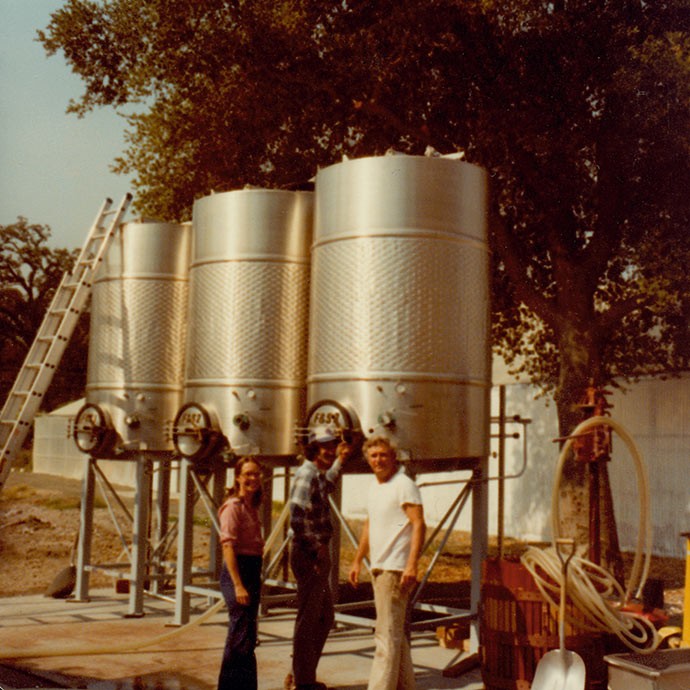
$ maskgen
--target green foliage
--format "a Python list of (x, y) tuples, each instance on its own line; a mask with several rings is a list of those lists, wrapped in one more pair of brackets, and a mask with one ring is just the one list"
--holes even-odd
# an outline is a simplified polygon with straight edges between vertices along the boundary
[(39, 36), (49, 54), (60, 50), (84, 81), (85, 93), (69, 107), (80, 115), (100, 105), (138, 107), (129, 117), (128, 147), (117, 164), (117, 170), (135, 175), (140, 211), (169, 219), (188, 219), (194, 198), (247, 184), (288, 188), (305, 184), (317, 169), (347, 156), (379, 155), (389, 148), (420, 155), (430, 146), (442, 153), (464, 150), (467, 160), (485, 166), (492, 178), (491, 239), (494, 259), (494, 348), (548, 390), (555, 389), (559, 410), (566, 415), (591, 377), (600, 384), (688, 366), (690, 295), (682, 279), (688, 264), (687, 228), (690, 215), (690, 8), (685, 0), (422, 0), (346, 0), (340, 4), (317, 0), (112, 0), (108, 2), (68, 0)]

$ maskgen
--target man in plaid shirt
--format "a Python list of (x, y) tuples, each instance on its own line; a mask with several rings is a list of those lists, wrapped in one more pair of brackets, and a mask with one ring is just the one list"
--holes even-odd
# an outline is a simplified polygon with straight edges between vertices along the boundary
[(309, 435), (309, 448), (314, 460), (306, 459), (298, 469), (294, 477), (290, 499), (290, 524), (292, 540), (291, 566), (297, 582), (297, 610), (293, 642), (293, 666), (294, 686), (299, 690), (325, 690), (326, 686), (316, 681), (316, 669), (328, 635), (334, 620), (334, 610), (329, 580), (331, 567), (330, 544), (333, 528), (328, 497), (335, 489), (345, 463), (352, 453), (350, 447), (341, 441), (336, 431), (329, 428), (317, 428)]

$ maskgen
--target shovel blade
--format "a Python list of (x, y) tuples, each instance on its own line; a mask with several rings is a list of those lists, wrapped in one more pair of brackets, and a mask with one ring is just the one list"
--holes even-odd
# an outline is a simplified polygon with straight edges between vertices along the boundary
[(72, 593), (76, 584), (76, 567), (71, 565), (62, 569), (55, 577), (44, 593), (44, 596), (56, 598), (68, 598)]
[(577, 654), (569, 650), (553, 650), (546, 653), (539, 662), (531, 686), (531, 690), (585, 690), (586, 669), (582, 658)]

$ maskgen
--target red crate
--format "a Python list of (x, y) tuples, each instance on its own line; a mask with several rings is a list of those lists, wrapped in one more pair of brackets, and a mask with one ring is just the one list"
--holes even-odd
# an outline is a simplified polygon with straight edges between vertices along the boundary
[[(481, 671), (486, 690), (529, 690), (538, 662), (548, 651), (559, 647), (558, 626), (558, 609), (544, 600), (528, 570), (517, 560), (491, 558), (485, 561), (483, 565), (479, 622)], [(588, 632), (566, 622), (565, 635), (565, 646), (583, 658), (587, 671), (587, 690), (604, 690), (607, 686), (607, 666), (603, 656), (621, 648), (615, 636)], [(582, 616), (569, 599), (566, 605), (568, 614), (576, 620)]]

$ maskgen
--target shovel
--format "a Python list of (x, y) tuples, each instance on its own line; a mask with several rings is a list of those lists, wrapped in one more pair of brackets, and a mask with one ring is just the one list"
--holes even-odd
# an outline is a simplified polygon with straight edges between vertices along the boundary
[[(585, 690), (586, 669), (583, 660), (577, 653), (565, 649), (565, 614), (568, 565), (575, 552), (575, 541), (571, 539), (557, 539), (555, 549), (562, 566), (561, 576), (559, 615), (559, 649), (547, 652), (539, 661), (531, 687), (532, 690)], [(565, 561), (560, 549), (561, 545), (570, 545), (571, 550)]]
[(75, 556), (79, 538), (79, 532), (77, 532), (70, 556), (70, 565), (59, 571), (44, 593), (44, 596), (49, 597), (66, 599), (71, 595), (76, 585), (76, 575)]

